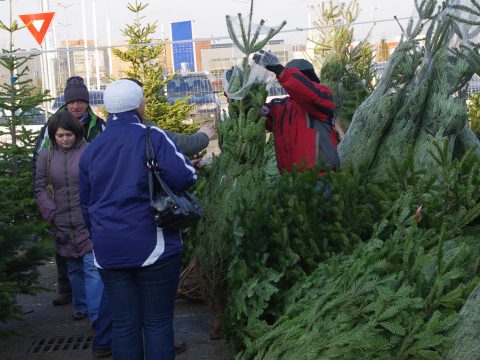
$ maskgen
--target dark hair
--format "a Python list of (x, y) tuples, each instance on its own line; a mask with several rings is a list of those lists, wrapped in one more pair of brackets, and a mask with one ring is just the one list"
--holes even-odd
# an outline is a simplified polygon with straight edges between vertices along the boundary
[(84, 130), (82, 125), (80, 121), (72, 114), (68, 111), (61, 111), (56, 113), (49, 119), (48, 124), (48, 133), (50, 141), (56, 148), (57, 145), (55, 135), (58, 129), (61, 128), (73, 132), (76, 138), (77, 142), (83, 138), (84, 134)]

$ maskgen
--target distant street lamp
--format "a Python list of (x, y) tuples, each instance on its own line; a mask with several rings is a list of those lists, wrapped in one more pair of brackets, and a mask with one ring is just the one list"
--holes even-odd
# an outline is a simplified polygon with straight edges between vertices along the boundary
[(110, 78), (114, 77), (113, 76), (112, 54), (112, 50), (111, 29), (110, 19), (109, 6), (109, 0), (106, 0), (106, 18), (107, 32), (108, 52), (109, 73)]
[(73, 25), (73, 23), (68, 24), (70, 23), (65, 24), (58, 22), (57, 21), (57, 25), (64, 27), (65, 27), (66, 31), (66, 41), (67, 57), (68, 73), (68, 77), (72, 76), (71, 75), (70, 55), (69, 52), (69, 40), (68, 29), (69, 25)]
[(372, 37), (372, 41), (375, 45), (376, 43), (375, 29), (376, 25), (375, 18), (375, 13), (374, 13), (377, 9), (374, 3), (374, 0), (370, 0), (370, 11), (372, 26), (372, 33), (371, 31)]
[(72, 6), (76, 5), (80, 2), (75, 2), (71, 4), (67, 5), (65, 5), (59, 2), (57, 5), (63, 8), (65, 12), (65, 23), (64, 25), (59, 23), (58, 24), (62, 26), (65, 26), (66, 30), (66, 42), (67, 56), (68, 76), (69, 78), (71, 75), (70, 53), (69, 51), (69, 33), (68, 26), (73, 24), (68, 24), (68, 8)]
[(88, 50), (88, 44), (86, 28), (85, 4), (85, 0), (81, 0), (82, 10), (83, 33), (84, 43), (85, 68), (86, 74), (87, 87), (90, 91), (90, 66)]

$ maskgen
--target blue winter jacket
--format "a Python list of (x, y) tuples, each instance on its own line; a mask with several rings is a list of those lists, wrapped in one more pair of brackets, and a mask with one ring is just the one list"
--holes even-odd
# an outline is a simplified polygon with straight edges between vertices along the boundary
[[(90, 228), (96, 266), (107, 269), (132, 268), (145, 266), (183, 251), (181, 238), (178, 231), (156, 228), (150, 204), (148, 185), (148, 174), (146, 164), (145, 135), (146, 131), (135, 111), (123, 113), (109, 115), (105, 131), (92, 142), (80, 159), (80, 199), (82, 211), (86, 224)], [(152, 141), (160, 173), (165, 182), (175, 191), (187, 190), (196, 180), (195, 169), (188, 160), (178, 149), (175, 143), (159, 127), (152, 127)]]

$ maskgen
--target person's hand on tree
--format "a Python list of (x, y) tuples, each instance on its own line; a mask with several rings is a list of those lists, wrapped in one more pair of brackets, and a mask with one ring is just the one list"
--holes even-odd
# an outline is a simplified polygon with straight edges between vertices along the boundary
[(191, 159), (190, 161), (193, 166), (194, 166), (196, 170), (201, 170), (203, 167), (212, 163), (213, 159), (211, 156), (210, 156), (205, 159), (201, 158)]
[(202, 158), (197, 158), (195, 159), (190, 159), (191, 164), (193, 165), (196, 170), (200, 170), (201, 166), (200, 165), (200, 160), (201, 162)]
[(280, 64), (278, 57), (271, 52), (270, 51), (266, 51), (260, 50), (260, 51), (256, 53), (253, 55), (253, 59), (255, 62), (257, 64), (264, 67), (268, 70), (274, 73), (278, 76), (279, 76), (284, 69), (284, 66)]
[(213, 125), (209, 124), (203, 124), (198, 130), (198, 132), (201, 132), (207, 135), (210, 141), (214, 136), (215, 134), (215, 129)]

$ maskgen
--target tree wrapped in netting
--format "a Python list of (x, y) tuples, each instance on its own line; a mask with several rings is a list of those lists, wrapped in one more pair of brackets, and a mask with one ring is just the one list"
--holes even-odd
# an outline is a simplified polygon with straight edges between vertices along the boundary
[[(473, 359), (478, 345), (477, 325), (468, 322), (478, 318), (479, 244), (478, 226), (480, 190), (480, 164), (475, 143), (465, 127), (466, 110), (464, 88), (475, 69), (478, 54), (474, 39), (478, 7), (474, 1), (469, 8), (457, 2), (444, 2), (437, 9), (435, 1), (426, 0), (417, 5), (420, 15), (417, 23), (412, 20), (397, 51), (392, 55), (385, 79), (357, 111), (345, 140), (343, 169), (324, 178), (331, 184), (331, 195), (326, 198), (315, 186), (316, 172), (283, 174), (268, 182), (262, 172), (265, 139), (262, 127), (250, 127), (249, 102), (258, 108), (261, 98), (253, 96), (255, 85), (237, 102), (230, 102), (231, 117), (220, 128), (222, 154), (215, 159), (206, 182), (204, 200), (208, 215), (199, 226), (196, 252), (211, 305), (222, 311), (227, 339), (237, 347), (239, 359), (443, 359)], [(241, 88), (244, 84), (244, 72), (232, 73)]]
[[(440, 145), (445, 147), (445, 157), (450, 160), (461, 157), (471, 151), (480, 157), (480, 142), (466, 122), (467, 118), (467, 107), (466, 103), (468, 83), (474, 73), (480, 74), (480, 3), (476, 0), (450, 0), (439, 2), (432, 0), (415, 1), (418, 18), (412, 18), (403, 33), (403, 39), (392, 55), (385, 72), (374, 92), (356, 111), (346, 137), (339, 146), (339, 153), (343, 164), (367, 164), (378, 180), (384, 178), (391, 158), (401, 161), (407, 153), (407, 149), (413, 148), (415, 166), (430, 172), (438, 171), (437, 158), (433, 149)], [(448, 357), (452, 359), (478, 359), (480, 329), (470, 324), (478, 323), (479, 307), (474, 304), (480, 293), (480, 288), (476, 288), (462, 311), (459, 323), (452, 334), (455, 344)]]
[(226, 93), (233, 97), (229, 101), (229, 114), (218, 126), (219, 145), (221, 150), (220, 155), (214, 157), (211, 167), (206, 170), (205, 177), (198, 186), (200, 200), (204, 203), (205, 216), (197, 227), (195, 235), (195, 257), (198, 264), (203, 283), (204, 295), (214, 314), (214, 323), (212, 327), (211, 337), (221, 337), (219, 317), (223, 313), (228, 296), (227, 277), (229, 262), (233, 249), (241, 244), (235, 242), (235, 230), (240, 207), (255, 208), (257, 203), (261, 203), (264, 196), (268, 196), (268, 186), (265, 180), (265, 149), (266, 137), (264, 119), (259, 116), (267, 95), (265, 84), (258, 82), (259, 76), (265, 78), (265, 71), (254, 64), (250, 64), (249, 55), (263, 47), (286, 23), (271, 29), (266, 29), (263, 19), (257, 27), (252, 22), (253, 0), (247, 20), (240, 14), (236, 17), (226, 16), (227, 26), (231, 39), (244, 55), (241, 64), (231, 69), (227, 79), (224, 75), (224, 85)]
[[(358, 236), (357, 229), (352, 229), (343, 240), (361, 239), (351, 247), (339, 247), (319, 262), (316, 270), (285, 290), (282, 314), (273, 323), (263, 322), (260, 332), (250, 337), (246, 333), (243, 340), (244, 349), (236, 357), (245, 359), (479, 359), (479, 254), (478, 220), (480, 213), (480, 169), (478, 141), (466, 126), (466, 84), (479, 67), (477, 35), (480, 10), (477, 2), (444, 1), (438, 8), (436, 1), (426, 0), (416, 4), (419, 14), (418, 20), (412, 19), (377, 88), (356, 112), (345, 139), (339, 146), (344, 168), (332, 179), (332, 208), (337, 209), (336, 200), (345, 186), (339, 180), (342, 172), (347, 174), (351, 165), (368, 178), (367, 193), (369, 206), (383, 208), (383, 214), (364, 219), (373, 227), (369, 237)], [(328, 242), (331, 235), (324, 232)], [(334, 217), (322, 220), (337, 221)]]
[(430, 151), (436, 143), (449, 143), (449, 155), (462, 154), (470, 147), (477, 147), (479, 143), (466, 125), (466, 93), (468, 82), (474, 73), (480, 73), (480, 60), (478, 51), (480, 31), (480, 6), (476, 0), (454, 0), (444, 1), (437, 8), (437, 1), (433, 0), (414, 1), (419, 16), (410, 20), (407, 28), (403, 30), (403, 37), (391, 57), (385, 70), (375, 90), (361, 105), (355, 113), (345, 138), (339, 146), (339, 153), (343, 164), (366, 164), (380, 177), (384, 174), (391, 158), (398, 160), (404, 159), (409, 147), (413, 147), (415, 156), (415, 164), (425, 168), (431, 166), (434, 161)]
[[(345, 220), (343, 214), (336, 214), (341, 203), (340, 198), (345, 190), (362, 184), (351, 179), (363, 179), (365, 187), (358, 187), (359, 193), (349, 192), (346, 201), (357, 200), (364, 207), (350, 207), (356, 216), (363, 216), (355, 227), (346, 228), (339, 226), (337, 233), (340, 237), (336, 247), (332, 247), (335, 232), (325, 225), (317, 227), (329, 245), (323, 256), (300, 253), (303, 260), (319, 261), (313, 272), (299, 277), (293, 286), (283, 288), (281, 308), (274, 323), (260, 322), (253, 337), (246, 333), (243, 337), (243, 348), (237, 355), (237, 359), (340, 359), (344, 360), (393, 359), (479, 359), (478, 346), (478, 291), (471, 292), (479, 282), (479, 251), (478, 218), (480, 214), (480, 162), (472, 152), (452, 161), (448, 157), (448, 146), (441, 147), (437, 145), (432, 153), (438, 173), (415, 167), (411, 150), (402, 163), (393, 162), (388, 169), (387, 180), (378, 184), (364, 171), (344, 170), (334, 175), (332, 181), (332, 212), (322, 219), (333, 224)], [(446, 355), (455, 343), (457, 350), (452, 358)], [(292, 241), (283, 249), (286, 253), (294, 249)], [(313, 242), (305, 243), (314, 251)]]

